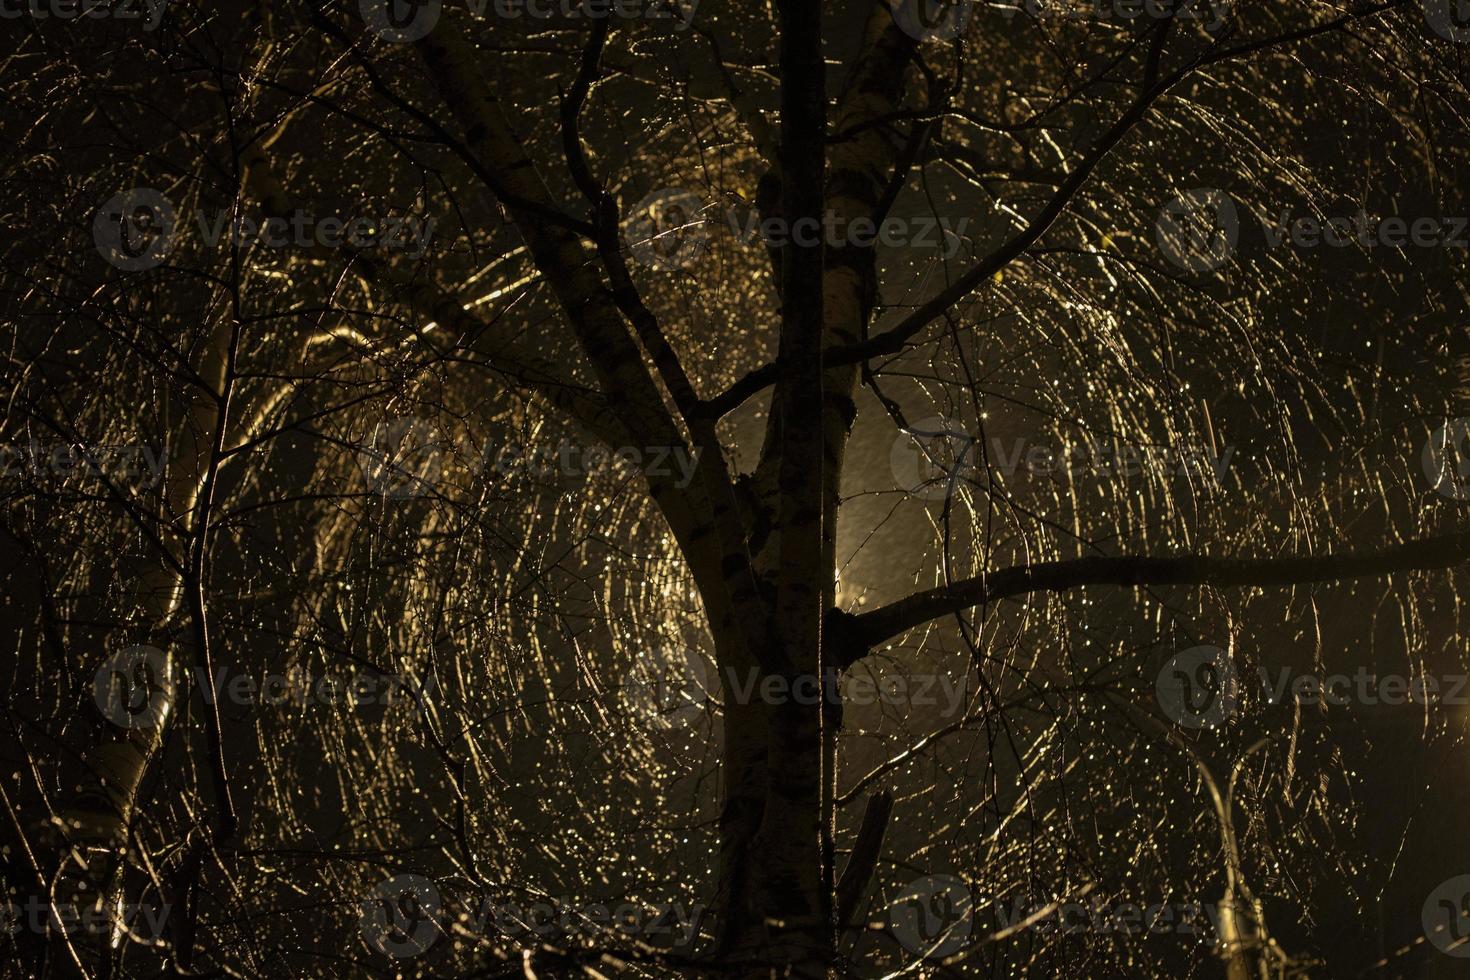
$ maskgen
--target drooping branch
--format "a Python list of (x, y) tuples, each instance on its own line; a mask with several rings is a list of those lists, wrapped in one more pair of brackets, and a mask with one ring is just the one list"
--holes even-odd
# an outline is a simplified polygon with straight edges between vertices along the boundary
[(838, 628), (849, 642), (842, 647), (850, 658), (845, 667), (873, 646), (934, 619), (1002, 599), (1092, 585), (1130, 587), (1181, 585), (1228, 587), (1281, 587), (1388, 575), (1399, 572), (1446, 568), (1470, 562), (1470, 532), (1416, 540), (1378, 551), (1268, 558), (1220, 558), (1198, 555), (1171, 557), (1134, 556), (1092, 557), (1012, 567), (915, 594), (872, 611), (856, 615), (840, 614), (829, 621), (829, 628)]

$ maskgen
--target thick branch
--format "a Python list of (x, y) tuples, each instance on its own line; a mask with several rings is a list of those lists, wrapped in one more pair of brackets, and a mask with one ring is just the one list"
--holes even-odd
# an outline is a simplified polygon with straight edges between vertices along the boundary
[(1399, 572), (1453, 567), (1470, 561), (1469, 533), (1417, 540), (1379, 551), (1317, 556), (1241, 559), (1200, 556), (1162, 557), (1137, 556), (1093, 557), (1012, 567), (919, 593), (867, 613), (838, 617), (844, 634), (856, 642), (848, 648), (860, 656), (862, 651), (933, 619), (998, 600), (1045, 591), (1058, 591), (1092, 584), (1131, 587), (1167, 585), (1204, 585), (1220, 587), (1275, 587), (1380, 576)]

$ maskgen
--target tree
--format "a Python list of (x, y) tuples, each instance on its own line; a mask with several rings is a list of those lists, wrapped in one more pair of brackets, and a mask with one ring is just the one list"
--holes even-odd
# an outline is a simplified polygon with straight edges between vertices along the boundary
[[(1466, 161), (1462, 27), (1438, 4), (918, 5), (476, 4), (365, 0), (65, 19), (27, 7), (9, 67), (23, 81), (6, 108), (9, 498), (16, 665), (7, 883), (51, 914), (95, 904), (105, 930), (21, 928), (15, 943), (21, 971), (259, 975), (394, 970), (546, 974), (965, 975), (1088, 965), (1093, 975), (1289, 975), (1335, 953), (1312, 928), (1325, 890), (1369, 891), (1388, 852), (1355, 840), (1351, 732), (1363, 705), (1250, 684), (1259, 666), (1333, 675), (1359, 663), (1421, 679), (1406, 712), (1432, 747), (1458, 723), (1423, 687), (1460, 667), (1459, 569), (1470, 555), (1460, 510), (1465, 198), (1446, 176)], [(1118, 903), (1176, 914), (1165, 944)], [(619, 932), (598, 909), (618, 899), (653, 919)], [(148, 901), (168, 911), (150, 936), (124, 913)]]

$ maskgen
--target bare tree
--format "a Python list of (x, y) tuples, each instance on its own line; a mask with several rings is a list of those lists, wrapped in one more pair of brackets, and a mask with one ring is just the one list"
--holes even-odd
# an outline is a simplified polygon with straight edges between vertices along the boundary
[[(100, 6), (74, 18), (40, 1), (17, 11), (5, 109), (6, 536), (13, 546), (6, 845), (15, 975), (887, 975), (1298, 976), (1451, 965), (1470, 934), (1469, 885), (1390, 902), (1413, 819), (1376, 826), (1375, 753), (1413, 751), (1430, 772), (1463, 737), (1460, 568), (1470, 557), (1464, 519), (1465, 196), (1451, 176), (1467, 161), (1465, 29), (1439, 2), (853, 3), (342, 2)], [(1379, 948), (1334, 937), (1373, 914)], [(1388, 948), (1423, 903), (1425, 930)], [(1346, 696), (1331, 677), (1372, 676)]]

